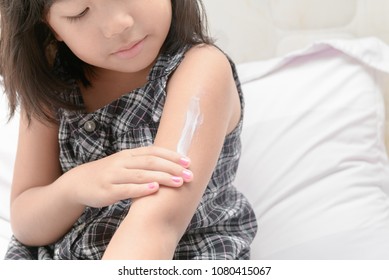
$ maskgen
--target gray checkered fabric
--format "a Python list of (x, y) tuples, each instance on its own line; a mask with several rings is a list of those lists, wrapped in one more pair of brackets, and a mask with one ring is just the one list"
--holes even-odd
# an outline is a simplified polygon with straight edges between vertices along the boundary
[[(60, 126), (59, 135), (61, 165), (64, 173), (83, 163), (99, 159), (124, 149), (129, 149), (153, 144), (161, 117), (166, 95), (166, 87), (169, 77), (182, 61), (187, 48), (184, 48), (175, 55), (161, 55), (150, 72), (147, 83), (142, 87), (124, 95), (115, 101), (92, 113), (59, 109)], [(241, 150), (240, 135), (243, 117), (235, 130), (227, 136), (215, 169), (199, 205), (184, 235), (176, 248), (174, 259), (250, 259), (250, 244), (256, 234), (257, 226), (255, 215), (248, 201), (233, 185)], [(100, 259), (115, 231), (125, 217), (131, 205), (131, 200), (125, 200), (104, 208), (87, 208), (68, 233), (54, 244), (43, 247), (26, 247), (13, 237), (5, 259)], [(72, 91), (66, 95), (67, 100), (79, 105), (83, 104), (82, 97), (76, 85)], [(235, 66), (231, 60), (231, 65), (239, 92), (243, 109), (243, 97)]]

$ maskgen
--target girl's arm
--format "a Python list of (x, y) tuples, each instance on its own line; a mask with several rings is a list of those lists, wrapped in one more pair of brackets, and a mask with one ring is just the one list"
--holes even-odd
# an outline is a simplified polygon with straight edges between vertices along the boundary
[(40, 244), (45, 245), (57, 238), (69, 227), (79, 217), (83, 210), (83, 205), (74, 204), (64, 199), (67, 195), (64, 187), (54, 183), (61, 175), (61, 170), (58, 159), (59, 152), (57, 134), (58, 136), (58, 126), (51, 124), (44, 124), (33, 118), (29, 126), (24, 112), (22, 111), (20, 121), (18, 147), (15, 161), (11, 195), (11, 223), (14, 235), (22, 242), (28, 245), (36, 245)]
[(123, 151), (103, 159), (79, 166), (62, 175), (59, 162), (58, 125), (43, 123), (33, 118), (29, 125), (23, 112), (21, 118), (17, 153), (15, 161), (13, 182), (11, 194), (11, 223), (14, 235), (22, 243), (33, 246), (46, 245), (56, 241), (66, 233), (83, 212), (85, 206), (103, 207), (123, 199), (137, 197), (150, 194), (158, 190), (160, 184), (173, 187), (180, 187), (183, 182), (172, 176), (179, 176), (189, 164), (187, 160), (182, 158), (179, 154), (168, 150), (155, 147), (148, 147)]
[(191, 169), (194, 175), (193, 181), (184, 184), (184, 188), (176, 189), (161, 188), (158, 193), (138, 199), (132, 205), (128, 214), (115, 234), (108, 247), (103, 258), (108, 259), (171, 259), (178, 243), (185, 231), (199, 203), (215, 167), (224, 142), (225, 136), (234, 129), (240, 119), (240, 105), (239, 98), (232, 74), (231, 67), (226, 57), (216, 47), (206, 46), (198, 46), (189, 51), (180, 65), (169, 81), (167, 98), (158, 132), (155, 141), (155, 145), (175, 150), (181, 135), (190, 103), (192, 98), (199, 98), (202, 121), (195, 133), (189, 151), (189, 155), (191, 159)]

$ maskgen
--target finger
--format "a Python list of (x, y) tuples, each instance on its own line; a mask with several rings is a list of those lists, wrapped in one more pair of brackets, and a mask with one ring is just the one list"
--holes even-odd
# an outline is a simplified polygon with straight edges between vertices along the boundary
[(154, 193), (158, 191), (160, 185), (156, 182), (150, 182), (152, 183), (140, 184), (122, 184), (114, 185), (113, 188), (113, 193), (112, 193), (115, 197), (117, 201), (119, 201), (125, 199), (133, 198), (137, 198), (149, 195)]
[(190, 163), (190, 159), (186, 156), (181, 155), (178, 153), (174, 151), (164, 148), (156, 146), (147, 146), (129, 150), (129, 154), (133, 157), (148, 156), (153, 156), (167, 160), (178, 164), (184, 167), (189, 167)]
[(156, 171), (168, 173), (172, 175), (179, 176), (183, 173), (186, 168), (179, 164), (163, 158), (151, 155), (146, 155), (144, 156), (140, 156), (128, 158), (125, 160), (123, 166), (128, 169), (140, 169), (152, 171)]
[(145, 184), (149, 182), (156, 182), (162, 185), (172, 187), (179, 187), (183, 185), (184, 181), (186, 182), (188, 178), (187, 173), (192, 173), (188, 170), (185, 170), (180, 173), (176, 175), (164, 172), (158, 171), (147, 170), (135, 169), (123, 169), (122, 171), (116, 174), (114, 184)]

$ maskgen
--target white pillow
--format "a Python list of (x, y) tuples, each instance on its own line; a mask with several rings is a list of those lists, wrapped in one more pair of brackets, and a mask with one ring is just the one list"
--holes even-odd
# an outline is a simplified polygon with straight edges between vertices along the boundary
[(389, 74), (389, 48), (376, 38), (319, 42), (305, 49), (268, 61), (259, 61), (238, 65), (246, 102), (245, 120), (242, 137), (243, 150), (235, 185), (245, 193), (252, 203), (258, 218), (259, 228), (257, 236), (252, 246), (252, 259), (389, 259), (389, 163), (384, 144), (384, 126), (385, 114), (380, 77)]
[(18, 114), (8, 123), (8, 104), (0, 82), (0, 260), (4, 257), (8, 244), (10, 238), (12, 234), (9, 220), (10, 194), (10, 188), (13, 170), (14, 158), (15, 158), (18, 130)]

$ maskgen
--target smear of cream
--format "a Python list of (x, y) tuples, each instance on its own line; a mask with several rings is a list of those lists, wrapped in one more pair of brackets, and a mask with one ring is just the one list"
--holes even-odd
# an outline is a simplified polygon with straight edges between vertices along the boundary
[(195, 132), (198, 126), (201, 124), (202, 118), (200, 110), (200, 101), (199, 97), (195, 96), (196, 97), (192, 97), (189, 106), (186, 116), (186, 119), (183, 130), (178, 143), (177, 148), (177, 152), (185, 156), (187, 155), (189, 149)]

